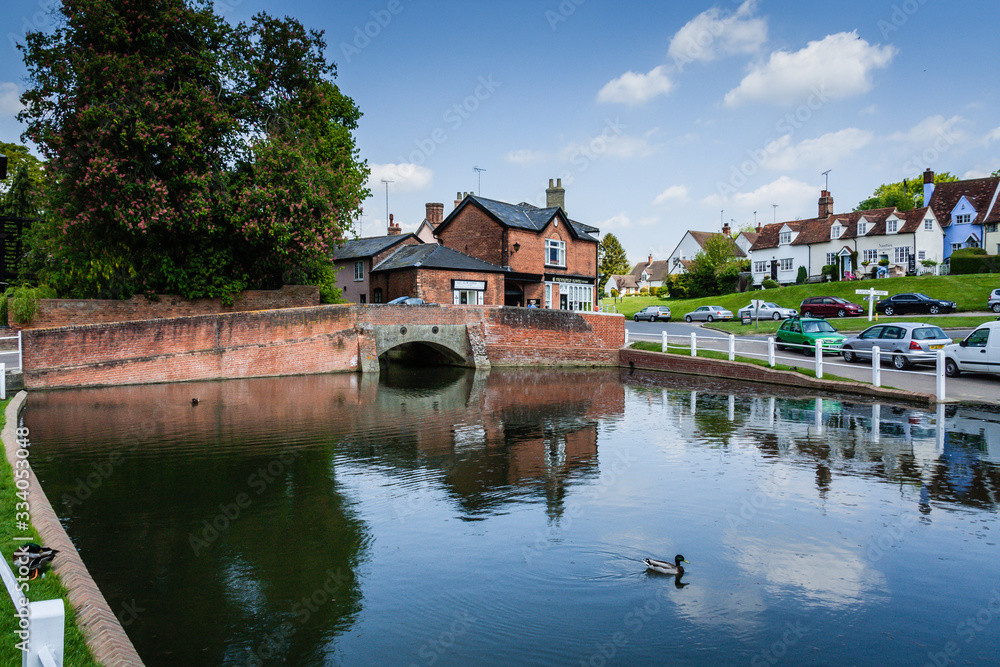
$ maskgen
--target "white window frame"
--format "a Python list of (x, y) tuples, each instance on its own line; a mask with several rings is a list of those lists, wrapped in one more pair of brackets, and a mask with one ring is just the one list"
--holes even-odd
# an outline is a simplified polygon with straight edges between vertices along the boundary
[(957, 214), (955, 217), (955, 224), (971, 224), (972, 218), (971, 214)]
[[(545, 264), (548, 266), (566, 267), (566, 242), (558, 239), (547, 239), (545, 241)], [(551, 261), (553, 250), (555, 253), (555, 262)]]
[(364, 280), (364, 260), (355, 261), (354, 268), (354, 281), (359, 282)]
[(924, 220), (924, 230), (927, 231), (933, 231), (933, 219), (928, 218)]
[(553, 283), (545, 283), (545, 307), (551, 310), (553, 301)]
[(926, 251), (923, 250), (919, 250), (917, 260), (922, 261), (926, 259)]
[(842, 233), (843, 229), (840, 225), (835, 225), (831, 227), (831, 240), (839, 239)]
[(901, 265), (907, 264), (910, 254), (910, 250), (909, 246), (894, 247), (894, 264)]
[(867, 232), (867, 222), (859, 222), (857, 228), (857, 234), (860, 236), (864, 236)]
[(768, 263), (767, 261), (754, 261), (754, 273), (767, 273), (768, 269), (767, 267)]
[(780, 260), (779, 269), (783, 271), (789, 271), (793, 270), (793, 258), (784, 258)]
[(789, 245), (792, 240), (792, 233), (789, 231), (785, 232), (779, 232), (779, 245)]
[(886, 220), (886, 234), (893, 234), (897, 233), (898, 229), (898, 220)]
[(561, 291), (565, 290), (567, 294), (567, 306), (569, 310), (589, 312), (593, 310), (593, 287), (589, 285), (563, 284), (560, 287)]
[[(455, 305), (484, 305), (484, 291), (478, 290), (453, 290), (453, 301)], [(462, 302), (463, 295), (465, 298), (465, 303)]]
[(832, 252), (828, 252), (826, 255), (826, 260), (825, 265), (837, 265), (838, 263), (837, 253)]

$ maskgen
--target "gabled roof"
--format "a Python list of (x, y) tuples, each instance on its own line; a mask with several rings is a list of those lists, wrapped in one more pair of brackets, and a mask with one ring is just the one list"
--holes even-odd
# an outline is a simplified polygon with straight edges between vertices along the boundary
[(927, 214), (930, 209), (929, 206), (908, 211), (896, 213), (903, 221), (903, 223), (898, 231), (900, 233), (911, 233), (920, 229)]
[(759, 235), (757, 232), (741, 232), (737, 235), (737, 239), (741, 235), (752, 245), (757, 239)]
[(469, 194), (437, 227), (436, 232), (439, 232), (446, 227), (455, 216), (468, 205), (476, 205), (488, 213), (501, 224), (510, 227), (538, 232), (543, 230), (557, 217), (564, 219), (576, 239), (595, 242), (599, 240), (590, 235), (600, 232), (597, 228), (569, 219), (560, 207), (539, 208), (528, 203), (512, 204)]
[(647, 273), (649, 280), (654, 281), (662, 281), (669, 273), (669, 261), (665, 260), (651, 262), (641, 262), (636, 265), (629, 274), (638, 281), (644, 269)]
[(413, 268), (443, 269), (480, 272), (507, 273), (503, 268), (470, 256), (451, 248), (435, 244), (420, 244), (404, 246), (376, 266), (372, 268), (372, 272), (397, 270)]
[(350, 240), (334, 251), (332, 258), (336, 261), (371, 257), (384, 251), (410, 238), (416, 239), (418, 243), (422, 243), (416, 235), (410, 234), (389, 236), (367, 237)]
[(972, 222), (976, 224), (982, 224), (987, 221), (993, 221), (1000, 220), (1000, 213), (997, 209), (1000, 203), (995, 203), (997, 189), (1000, 184), (1000, 178), (996, 177), (950, 182), (943, 182), (935, 184), (934, 189), (930, 202), (930, 206), (942, 227), (946, 227), (952, 224), (951, 213), (963, 195), (967, 197), (970, 203), (976, 210), (978, 214)]
[(751, 252), (755, 250), (778, 247), (779, 243), (779, 232), (786, 226), (794, 232), (799, 231), (802, 224), (808, 221), (791, 221), (789, 222), (765, 224), (762, 228), (757, 239), (751, 247)]
[(619, 289), (628, 288), (638, 288), (638, 286), (634, 276), (628, 275), (613, 275), (611, 277), (615, 282)]

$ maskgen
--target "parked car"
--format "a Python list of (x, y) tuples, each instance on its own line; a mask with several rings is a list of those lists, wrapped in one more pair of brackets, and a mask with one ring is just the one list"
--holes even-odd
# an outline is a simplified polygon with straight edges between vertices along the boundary
[(426, 304), (424, 300), (418, 297), (402, 296), (387, 302), (387, 305), (421, 305)]
[(1000, 313), (1000, 288), (993, 290), (990, 295), (988, 300), (987, 307), (995, 313)]
[(879, 346), (881, 354), (890, 355), (894, 367), (900, 371), (914, 364), (936, 363), (937, 351), (952, 343), (952, 339), (938, 326), (922, 323), (900, 322), (902, 323), (880, 324), (869, 327), (862, 332), (845, 340), (841, 349), (844, 360), (849, 363), (863, 359), (871, 359), (873, 346)]
[(791, 308), (784, 308), (773, 302), (752, 301), (748, 306), (740, 309), (737, 313), (737, 317), (741, 318), (746, 314), (758, 319), (771, 319), (776, 321), (790, 317), (794, 317), (798, 314), (796, 310)]
[(702, 306), (691, 312), (686, 314), (684, 318), (686, 322), (701, 321), (712, 322), (716, 320), (731, 320), (733, 316), (732, 312), (719, 306)]
[(633, 321), (646, 320), (652, 322), (657, 320), (668, 321), (671, 319), (671, 311), (669, 307), (663, 306), (648, 306), (634, 314)]
[(945, 347), (945, 374), (950, 377), (956, 377), (962, 372), (977, 372), (1000, 373), (1000, 320), (980, 325), (962, 341)]
[(935, 314), (952, 312), (957, 309), (957, 304), (952, 301), (934, 299), (922, 293), (903, 293), (894, 295), (886, 299), (881, 300), (876, 303), (875, 308), (878, 312), (883, 313), (888, 316), (910, 313), (924, 313)]
[(862, 315), (865, 311), (864, 307), (839, 297), (823, 296), (805, 298), (801, 303), (799, 311), (803, 317), (841, 317)]
[(779, 350), (783, 350), (787, 346), (800, 350), (805, 354), (815, 354), (816, 341), (822, 340), (824, 353), (838, 353), (843, 342), (846, 337), (838, 332), (826, 320), (819, 318), (803, 318), (790, 318), (784, 321), (776, 333), (776, 345)]

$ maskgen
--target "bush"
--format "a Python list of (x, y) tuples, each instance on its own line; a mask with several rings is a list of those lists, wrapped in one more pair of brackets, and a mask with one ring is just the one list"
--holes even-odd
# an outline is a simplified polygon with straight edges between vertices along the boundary
[(669, 275), (666, 281), (669, 295), (671, 298), (678, 299), (688, 298), (691, 293), (691, 280), (689, 274)]
[(656, 288), (656, 296), (662, 299), (667, 299), (670, 295), (670, 289), (668, 285), (664, 285)]
[(646, 285), (639, 290), (639, 295), (642, 296), (648, 296), (649, 292), (649, 289)]
[(620, 294), (619, 295), (619, 290), (613, 288), (610, 292), (610, 296), (613, 298), (618, 298)]
[(991, 256), (980, 256), (977, 254), (968, 253), (960, 256), (957, 251), (950, 257), (950, 272), (952, 275), (986, 273), (1000, 273), (1000, 256), (995, 255)]
[(796, 284), (799, 285), (804, 284), (808, 277), (807, 269), (803, 266), (800, 266), (797, 275), (796, 280)]
[(770, 278), (765, 278), (761, 284), (764, 289), (769, 289), (776, 288), (780, 286), (778, 282)]
[(55, 290), (47, 286), (40, 286), (34, 289), (29, 285), (25, 284), (15, 287), (9, 287), (3, 294), (3, 308), (8, 316), (12, 315), (15, 322), (24, 325), (30, 324), (37, 312), (39, 299), (46, 298), (52, 298), (56, 296)]

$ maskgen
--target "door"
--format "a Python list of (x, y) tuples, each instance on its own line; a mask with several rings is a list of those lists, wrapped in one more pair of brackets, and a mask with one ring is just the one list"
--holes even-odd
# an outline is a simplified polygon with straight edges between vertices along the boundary
[(1000, 373), (1000, 327), (994, 327), (991, 329), (987, 346), (988, 370), (994, 373)]
[(565, 292), (561, 292), (559, 301), (560, 305), (560, 309), (564, 310), (568, 310), (568, 296)]
[(879, 343), (879, 339), (885, 327), (883, 326), (874, 326), (864, 331), (852, 345), (857, 347), (858, 357), (871, 358), (871, 351), (873, 346), (879, 345), (881, 351), (882, 347)]

